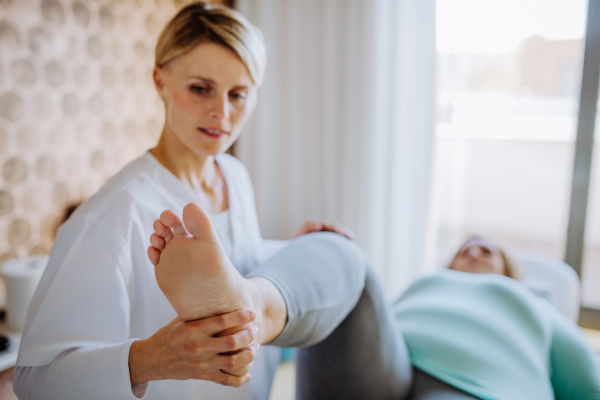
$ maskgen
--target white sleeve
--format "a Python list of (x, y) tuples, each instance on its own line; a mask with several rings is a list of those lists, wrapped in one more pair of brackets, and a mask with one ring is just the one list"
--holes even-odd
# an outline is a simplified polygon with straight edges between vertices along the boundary
[[(131, 245), (106, 224), (89, 216), (83, 216), (67, 223), (61, 229), (50, 254), (50, 260), (34, 296), (28, 313), (15, 372), (15, 390), (20, 399), (135, 399), (130, 383), (128, 362), (131, 343), (136, 339), (130, 337), (130, 307)], [(144, 395), (144, 386), (138, 394)]]
[(36, 400), (40, 399), (49, 400), (80, 399), (100, 400), (111, 399), (129, 399), (136, 400), (144, 396), (149, 383), (139, 384), (131, 388), (128, 367), (129, 350), (133, 340), (123, 344), (93, 349), (81, 348), (64, 352), (60, 355), (50, 364), (45, 366), (31, 367), (17, 366), (14, 373), (15, 379), (14, 390), (20, 400)]

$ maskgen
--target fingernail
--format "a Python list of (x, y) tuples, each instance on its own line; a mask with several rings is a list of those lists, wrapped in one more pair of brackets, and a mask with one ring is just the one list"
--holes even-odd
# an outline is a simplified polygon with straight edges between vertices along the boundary
[(252, 328), (254, 333), (257, 333), (259, 330), (258, 326), (254, 325), (256, 326), (252, 326), (254, 327)]

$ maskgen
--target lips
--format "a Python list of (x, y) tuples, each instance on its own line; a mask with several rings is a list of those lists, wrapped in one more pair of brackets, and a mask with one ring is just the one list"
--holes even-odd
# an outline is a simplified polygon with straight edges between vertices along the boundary
[(210, 137), (217, 138), (218, 138), (222, 135), (227, 135), (227, 132), (221, 129), (217, 128), (205, 128), (199, 127), (198, 130), (206, 135)]

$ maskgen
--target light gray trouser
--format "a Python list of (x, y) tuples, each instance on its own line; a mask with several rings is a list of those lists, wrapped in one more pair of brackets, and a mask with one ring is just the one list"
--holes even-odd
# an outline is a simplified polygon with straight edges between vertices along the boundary
[(282, 293), (288, 309), (288, 318), (285, 328), (272, 344), (284, 347), (301, 347), (297, 354), (297, 400), (343, 399), (396, 400), (406, 399), (421, 400), (465, 400), (474, 398), (417, 371), (416, 385), (413, 389), (413, 370), (405, 343), (393, 320), (391, 313), (375, 275), (361, 250), (352, 242), (336, 234), (323, 232), (305, 235), (297, 239), (246, 277), (261, 276), (272, 281)]

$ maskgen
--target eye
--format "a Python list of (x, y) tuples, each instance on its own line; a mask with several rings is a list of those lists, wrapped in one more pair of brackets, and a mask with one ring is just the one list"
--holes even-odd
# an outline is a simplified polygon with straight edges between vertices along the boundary
[(232, 92), (231, 94), (230, 92), (230, 97), (234, 99), (235, 100), (243, 100), (247, 98), (247, 93), (245, 92)]
[(207, 92), (208, 90), (208, 88), (204, 86), (196, 85), (191, 85), (190, 88), (191, 91), (198, 94), (202, 94)]

